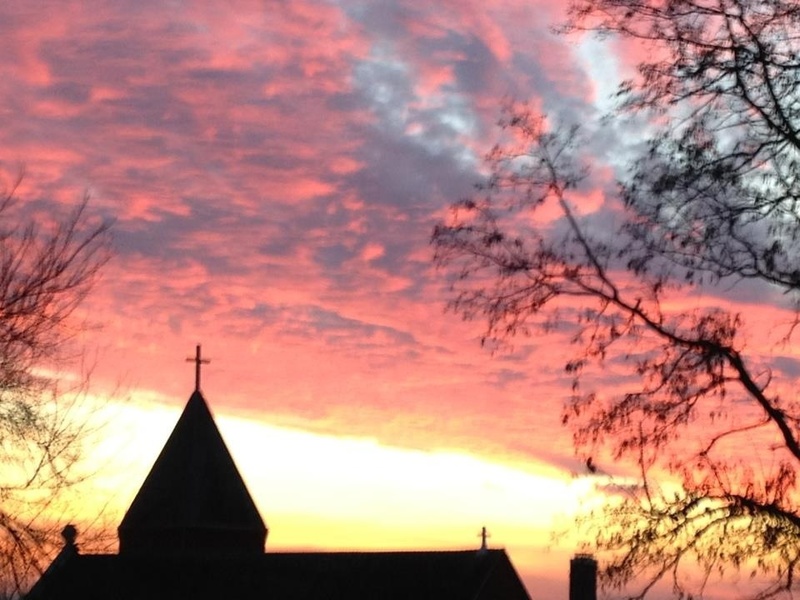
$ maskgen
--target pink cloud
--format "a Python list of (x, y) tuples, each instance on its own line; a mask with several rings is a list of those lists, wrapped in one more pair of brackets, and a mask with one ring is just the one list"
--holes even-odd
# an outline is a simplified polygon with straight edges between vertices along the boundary
[[(266, 7), (260, 2), (170, 4), (86, 2), (55, 9), (47, 24), (35, 14), (0, 6), (0, 46), (15, 58), (0, 65), (0, 115), (11, 115), (0, 134), (0, 166), (12, 176), (19, 160), (28, 166), (22, 197), (48, 210), (51, 202), (71, 204), (88, 189), (95, 213), (116, 217), (116, 255), (81, 314), (104, 328), (85, 335), (101, 356), (95, 377), (99, 386), (152, 390), (180, 406), (191, 390), (192, 370), (183, 360), (199, 341), (212, 359), (203, 386), (214, 406), (316, 431), (374, 437), (383, 443), (422, 448), (450, 447), (493, 457), (515, 456), (564, 466), (571, 459), (570, 436), (557, 427), (566, 387), (561, 367), (566, 351), (562, 339), (520, 339), (517, 354), (492, 357), (478, 345), (481, 326), (443, 313), (447, 285), (430, 265), (429, 231), (447, 203), (469, 193), (481, 175), (479, 157), (490, 147), (502, 97), (512, 93), (543, 109), (567, 104), (583, 111), (586, 94), (572, 55), (559, 39), (543, 38), (555, 9), (544, 3), (368, 3), (362, 6), (305, 0)], [(583, 199), (594, 211), (604, 199), (594, 190)]]

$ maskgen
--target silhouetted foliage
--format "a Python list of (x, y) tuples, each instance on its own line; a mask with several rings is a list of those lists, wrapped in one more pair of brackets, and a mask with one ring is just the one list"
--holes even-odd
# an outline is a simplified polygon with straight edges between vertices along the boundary
[(621, 111), (651, 111), (668, 117), (666, 124), (652, 133), (647, 152), (634, 166), (630, 178), (622, 187), (624, 201), (644, 217), (634, 230), (645, 247), (688, 268), (690, 281), (708, 275), (718, 278), (731, 275), (764, 279), (793, 290), (800, 286), (798, 223), (800, 216), (800, 93), (797, 86), (800, 67), (800, 5), (786, 0), (737, 0), (644, 2), (579, 0), (573, 7), (573, 28), (586, 27), (645, 42), (644, 54), (657, 57), (640, 63), (638, 79), (624, 83), (620, 91)]
[[(577, 452), (590, 459), (597, 454), (637, 466), (637, 481), (618, 481), (596, 533), (598, 550), (604, 551), (603, 578), (607, 586), (622, 588), (634, 581), (638, 598), (667, 577), (679, 595), (701, 592), (705, 582), (686, 583), (684, 567), (699, 564), (708, 575), (732, 568), (768, 578), (757, 594), (763, 598), (792, 589), (800, 555), (800, 495), (796, 486), (800, 458), (800, 405), (791, 389), (797, 382), (783, 380), (762, 348), (748, 348), (744, 333), (746, 316), (720, 306), (744, 288), (767, 297), (794, 300), (800, 288), (800, 39), (800, 5), (793, 1), (706, 0), (576, 0), (567, 30), (591, 30), (644, 44), (637, 78), (622, 84), (615, 118), (637, 118), (650, 140), (602, 211), (582, 207), (576, 190), (586, 176), (577, 129), (561, 130), (523, 106), (508, 107), (501, 122), (505, 140), (486, 156), (491, 175), (475, 197), (453, 204), (451, 217), (432, 232), (436, 263), (454, 274), (452, 308), (467, 318), (486, 319), (485, 340), (503, 340), (537, 326), (571, 331), (577, 353), (564, 365), (573, 380), (572, 399), (564, 409), (564, 423), (573, 428)], [(628, 369), (622, 392), (585, 389), (581, 383), (611, 361)], [(673, 300), (699, 290), (720, 298), (719, 302), (698, 302), (695, 311), (676, 310)], [(774, 323), (786, 327), (786, 343), (792, 342), (796, 321)]]
[(60, 544), (59, 532), (65, 524), (51, 521), (62, 493), (82, 477), (74, 468), (79, 456), (86, 423), (71, 412), (85, 390), (86, 380), (81, 377), (73, 383), (58, 380), (52, 374), (72, 357), (70, 341), (82, 328), (71, 316), (91, 287), (108, 257), (108, 222), (96, 222), (87, 215), (85, 200), (61, 220), (51, 217), (25, 217), (22, 202), (16, 198), (16, 184), (0, 198), (0, 593), (11, 595), (30, 583), (30, 577), (42, 571), (54, 546)]

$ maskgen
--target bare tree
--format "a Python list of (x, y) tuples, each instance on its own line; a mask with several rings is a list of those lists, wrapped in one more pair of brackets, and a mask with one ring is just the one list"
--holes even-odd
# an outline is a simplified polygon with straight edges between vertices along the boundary
[(622, 187), (623, 200), (644, 217), (637, 232), (651, 252), (668, 257), (690, 269), (689, 276), (756, 278), (793, 290), (800, 287), (800, 269), (797, 265), (800, 186), (800, 91), (797, 84), (800, 71), (800, 5), (790, 0), (679, 0), (632, 2), (624, 0), (578, 1), (573, 4), (570, 29), (592, 29), (621, 37), (642, 47), (643, 54), (653, 58), (638, 65), (638, 77), (622, 84), (620, 112), (654, 114), (668, 117), (665, 124), (653, 130), (647, 151), (633, 166), (629, 178)]
[(81, 329), (72, 315), (92, 286), (109, 255), (109, 223), (91, 218), (86, 209), (86, 199), (63, 218), (25, 216), (24, 203), (16, 197), (17, 184), (0, 198), (0, 593), (12, 594), (20, 590), (45, 567), (61, 525), (52, 521), (63, 492), (83, 477), (74, 468), (79, 457), (86, 424), (70, 412), (84, 390), (85, 379), (71, 385), (52, 376), (66, 361), (73, 357), (70, 341)]
[[(800, 554), (800, 498), (796, 478), (800, 460), (800, 406), (792, 389), (797, 382), (768, 351), (747, 345), (747, 316), (725, 308), (745, 288), (788, 306), (800, 289), (800, 162), (800, 58), (800, 4), (779, 0), (577, 0), (568, 30), (589, 29), (643, 43), (646, 50), (636, 78), (622, 84), (617, 119), (629, 114), (644, 123), (650, 142), (619, 182), (614, 217), (622, 226), (610, 230), (607, 213), (584, 210), (575, 191), (589, 174), (577, 152), (579, 131), (561, 130), (521, 106), (511, 108), (501, 122), (506, 138), (487, 157), (491, 175), (474, 197), (454, 204), (451, 217), (434, 229), (435, 261), (454, 275), (452, 308), (467, 318), (486, 319), (485, 340), (503, 340), (537, 326), (570, 333), (576, 351), (564, 367), (572, 380), (572, 397), (564, 411), (564, 423), (573, 428), (576, 448), (587, 460), (606, 451), (622, 473), (625, 462), (636, 466), (637, 477), (615, 487), (596, 533), (598, 550), (604, 551), (603, 580), (614, 589), (634, 584), (632, 595), (643, 598), (659, 581), (670, 580), (676, 594), (702, 593), (705, 580), (692, 582), (685, 574), (699, 564), (706, 575), (747, 569), (763, 583), (753, 595), (768, 597), (792, 590)], [(718, 298), (717, 306), (678, 311), (673, 300), (700, 291)], [(785, 342), (791, 344), (797, 320), (776, 309), (774, 327), (785, 326)], [(623, 383), (602, 380), (602, 368), (612, 362), (628, 369)]]

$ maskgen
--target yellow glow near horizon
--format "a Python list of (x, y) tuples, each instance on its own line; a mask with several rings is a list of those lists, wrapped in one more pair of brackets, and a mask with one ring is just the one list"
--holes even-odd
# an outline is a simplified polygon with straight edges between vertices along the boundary
[[(449, 451), (431, 452), (383, 446), (374, 440), (337, 437), (278, 427), (250, 418), (216, 414), (217, 424), (269, 529), (268, 548), (346, 550), (391, 549), (478, 548), (480, 527), (488, 527), (491, 546), (508, 548), (520, 570), (530, 570), (532, 564), (542, 567), (542, 553), (552, 544), (552, 531), (568, 529), (583, 500), (591, 495), (592, 482), (586, 478), (571, 478), (544, 464), (501, 464), (487, 459)], [(152, 401), (106, 405), (95, 417), (106, 423), (96, 444), (86, 450), (95, 475), (90, 482), (91, 491), (82, 495), (79, 521), (92, 517), (105, 507), (109, 524), (117, 524), (150, 469), (179, 416), (180, 409)], [(565, 556), (577, 546), (573, 538), (551, 556), (555, 564), (565, 565)]]

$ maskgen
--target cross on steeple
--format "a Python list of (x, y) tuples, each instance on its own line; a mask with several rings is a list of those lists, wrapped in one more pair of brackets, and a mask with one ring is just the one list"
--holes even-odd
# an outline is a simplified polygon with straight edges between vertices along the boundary
[(487, 540), (490, 535), (487, 530), (486, 526), (483, 526), (479, 535), (481, 538), (481, 545), (480, 550), (483, 551), (487, 550), (488, 548)]
[(197, 343), (196, 348), (196, 353), (195, 357), (186, 358), (187, 362), (195, 362), (195, 391), (200, 391), (200, 386), (201, 364), (206, 364), (210, 363), (210, 360), (201, 358), (201, 345)]

